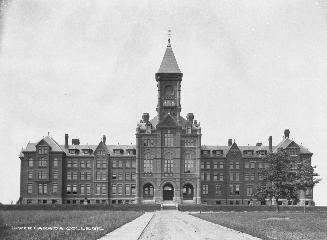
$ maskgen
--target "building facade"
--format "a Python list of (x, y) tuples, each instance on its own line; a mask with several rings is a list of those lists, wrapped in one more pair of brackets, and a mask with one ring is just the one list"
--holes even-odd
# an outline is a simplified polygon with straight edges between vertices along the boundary
[[(29, 143), (20, 153), (21, 166), (20, 187), (20, 198), (23, 204), (130, 204), (135, 203), (140, 204), (169, 202), (187, 204), (245, 205), (252, 204), (266, 204), (270, 202), (255, 202), (253, 195), (262, 178), (259, 173), (267, 165), (264, 161), (265, 156), (280, 149), (284, 149), (292, 156), (311, 163), (312, 153), (289, 138), (290, 132), (287, 128), (284, 132), (284, 139), (276, 146), (272, 145), (271, 135), (266, 146), (261, 143), (251, 146), (239, 146), (229, 138), (226, 146), (208, 146), (201, 143), (201, 126), (194, 118), (194, 113), (188, 113), (185, 118), (181, 114), (181, 89), (183, 74), (180, 70), (176, 60), (169, 40), (159, 71), (155, 75), (158, 91), (157, 108), (157, 116), (151, 119), (148, 113), (144, 113), (136, 128), (136, 145), (107, 145), (105, 134), (98, 145), (81, 145), (79, 139), (73, 139), (69, 145), (69, 136), (65, 133), (65, 144), (61, 145), (48, 135), (36, 143)], [(300, 204), (313, 205), (312, 189), (300, 192)], [(285, 200), (281, 200), (280, 204), (293, 204)]]

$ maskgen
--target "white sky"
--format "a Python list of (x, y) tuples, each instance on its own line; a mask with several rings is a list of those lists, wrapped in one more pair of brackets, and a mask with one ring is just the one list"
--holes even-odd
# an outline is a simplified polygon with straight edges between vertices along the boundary
[[(284, 129), (289, 128), (295, 141), (301, 143), (314, 153), (313, 162), (322, 178), (327, 178), (326, 148), (327, 132), (327, 82), (327, 1), (289, 0), (242, 0), (186, 1), (104, 1), (15, 0), (3, 15), (4, 19), (0, 48), (0, 150), (2, 154), (0, 161), (0, 202), (6, 203), (19, 198), (20, 162), (18, 156), (20, 149), (30, 141), (37, 142), (49, 132), (59, 143), (64, 144), (64, 134), (69, 132), (70, 138), (80, 138), (82, 144), (98, 144), (102, 135), (106, 133), (108, 144), (134, 144), (136, 124), (143, 112), (149, 112), (151, 117), (155, 117), (156, 99), (157, 95), (154, 74), (158, 70), (167, 42), (167, 29), (172, 28), (172, 46), (179, 65), (184, 75), (182, 83), (182, 111), (184, 116), (189, 112), (193, 112), (197, 120), (201, 122), (203, 136), (202, 143), (226, 145), (228, 138), (236, 139), (237, 144), (244, 145), (262, 142), (267, 146), (268, 136), (272, 134), (274, 146), (281, 141)], [(318, 205), (327, 205), (326, 181), (322, 181), (314, 190), (314, 199)]]

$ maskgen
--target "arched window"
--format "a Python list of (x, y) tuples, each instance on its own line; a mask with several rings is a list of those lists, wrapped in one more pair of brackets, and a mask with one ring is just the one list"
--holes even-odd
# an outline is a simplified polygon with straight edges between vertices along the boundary
[(183, 199), (186, 200), (193, 200), (194, 193), (194, 189), (192, 185), (188, 183), (184, 185), (183, 188)]
[(146, 199), (153, 199), (154, 193), (154, 189), (152, 184), (150, 183), (148, 183), (144, 185), (143, 188), (143, 198)]

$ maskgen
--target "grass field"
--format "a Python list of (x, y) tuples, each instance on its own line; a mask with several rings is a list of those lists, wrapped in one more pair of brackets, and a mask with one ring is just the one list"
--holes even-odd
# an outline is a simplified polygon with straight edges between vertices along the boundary
[(216, 223), (221, 225), (227, 227), (264, 239), (273, 240), (271, 239), (292, 240), (316, 240), (327, 239), (327, 210), (323, 211), (313, 211), (305, 214), (301, 212), (279, 212), (281, 213), (273, 212), (225, 212), (211, 213), (193, 214), (202, 219)]
[[(50, 239), (83, 239), (88, 240), (97, 239), (102, 236), (124, 224), (134, 219), (143, 213), (139, 211), (55, 211), (33, 210), (17, 210), (13, 211), (3, 210), (0, 213), (0, 239), (9, 240)], [(35, 227), (38, 229), (17, 229), (17, 227)], [(43, 227), (52, 227), (53, 229), (47, 229)]]

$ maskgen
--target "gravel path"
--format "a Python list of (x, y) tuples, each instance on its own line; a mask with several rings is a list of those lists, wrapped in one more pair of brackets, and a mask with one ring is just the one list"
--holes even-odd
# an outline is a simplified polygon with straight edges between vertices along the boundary
[(225, 228), (219, 225), (212, 223), (206, 221), (190, 215), (186, 213), (180, 212), (175, 210), (167, 211), (157, 211), (147, 227), (142, 234), (139, 239), (144, 240), (180, 240), (184, 239), (189, 240), (197, 240), (201, 239), (210, 240), (250, 240), (259, 239), (249, 235)]

